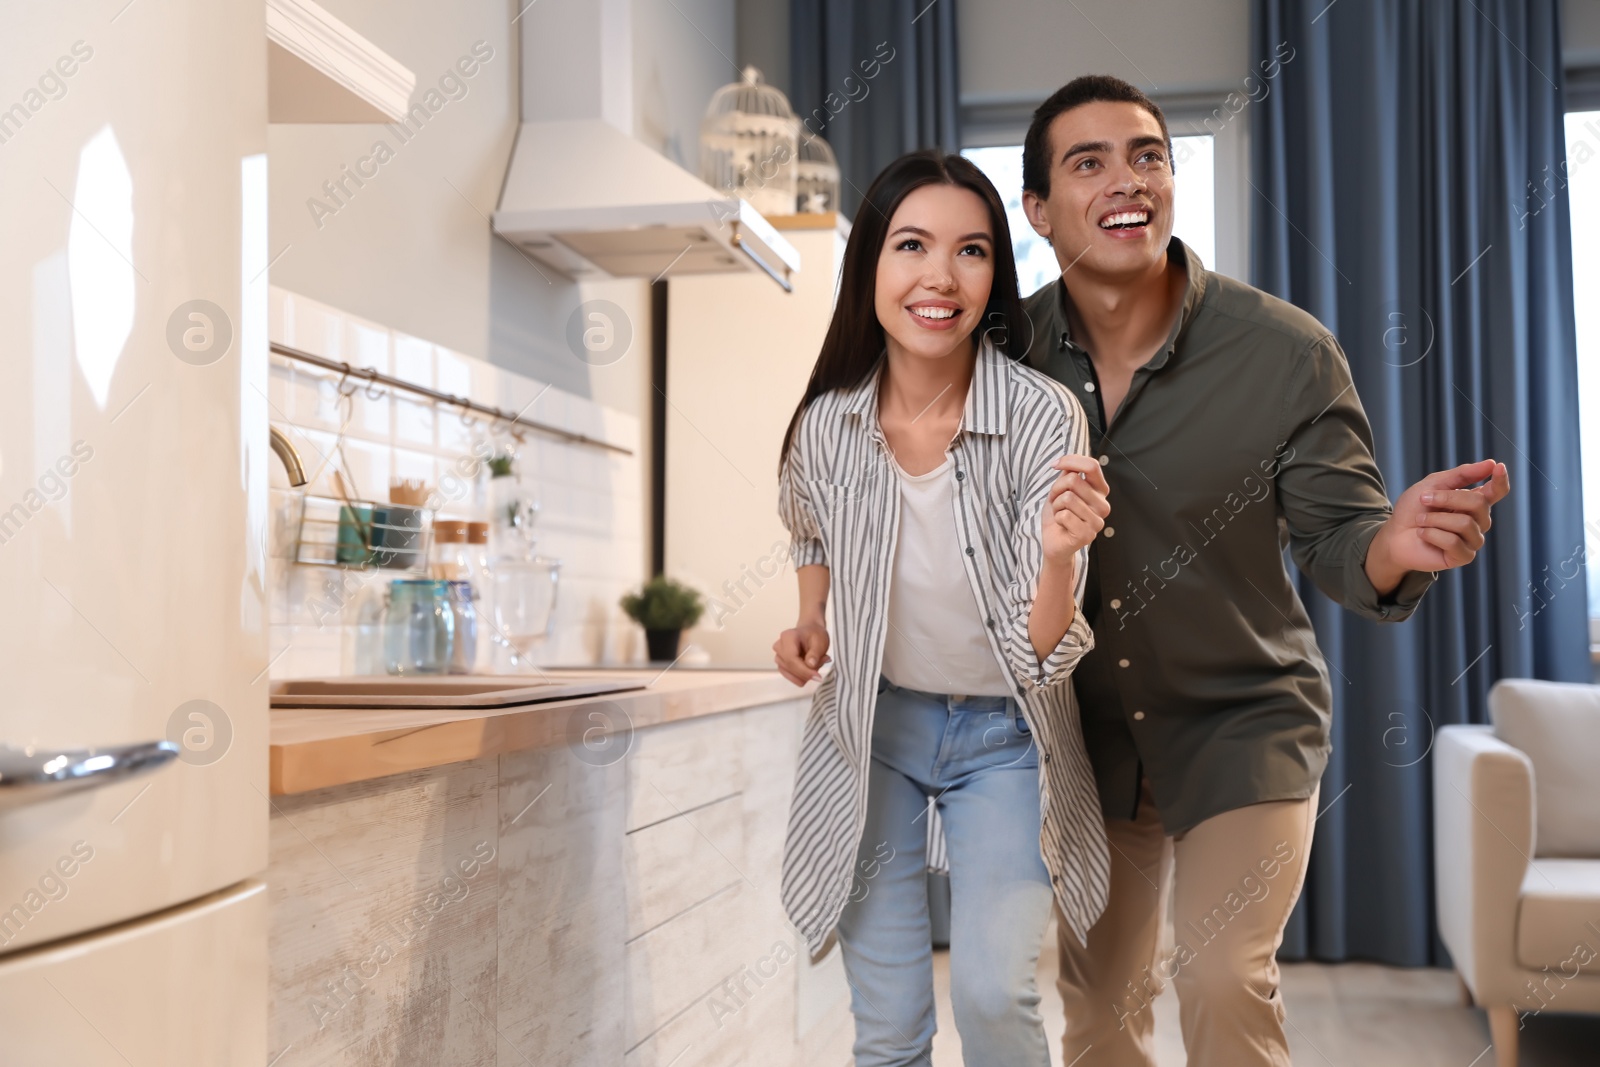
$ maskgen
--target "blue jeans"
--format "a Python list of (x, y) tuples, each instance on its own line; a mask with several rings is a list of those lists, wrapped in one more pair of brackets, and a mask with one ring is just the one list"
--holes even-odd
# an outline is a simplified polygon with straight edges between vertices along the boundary
[(838, 929), (856, 1024), (856, 1067), (930, 1064), (935, 1022), (931, 937), (925, 868), (928, 798), (937, 798), (948, 850), (952, 899), (950, 959), (953, 1009), (966, 1065), (1048, 1067), (1049, 1055), (1039, 1011), (1034, 972), (1053, 902), (1048, 873), (1040, 853), (1040, 793), (1037, 752), (1014, 698), (953, 696), (900, 688), (880, 678), (872, 737), (866, 824), (851, 893)]

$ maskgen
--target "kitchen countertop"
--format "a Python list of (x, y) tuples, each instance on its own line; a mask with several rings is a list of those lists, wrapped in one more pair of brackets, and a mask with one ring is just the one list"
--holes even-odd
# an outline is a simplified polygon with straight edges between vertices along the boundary
[(524, 749), (549, 746), (580, 739), (586, 730), (612, 723), (635, 729), (809, 696), (816, 686), (796, 688), (773, 670), (602, 668), (546, 669), (548, 677), (637, 677), (648, 688), (505, 708), (349, 709), (275, 708), (270, 711), (270, 790), (273, 795), (295, 794)]

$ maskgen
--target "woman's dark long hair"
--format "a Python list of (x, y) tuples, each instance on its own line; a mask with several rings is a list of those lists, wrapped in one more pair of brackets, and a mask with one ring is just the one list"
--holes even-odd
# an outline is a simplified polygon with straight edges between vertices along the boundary
[(1021, 306), (1013, 250), (1004, 205), (991, 182), (975, 165), (960, 156), (925, 150), (906, 154), (890, 164), (875, 178), (865, 195), (848, 239), (841, 271), (838, 302), (809, 381), (785, 433), (779, 461), (780, 474), (804, 410), (813, 400), (833, 389), (857, 386), (870, 374), (885, 346), (885, 334), (875, 310), (876, 271), (891, 219), (904, 198), (920, 186), (934, 184), (954, 185), (974, 192), (988, 208), (993, 248), (993, 284), (977, 332), (990, 338), (998, 349), (1015, 359), (1024, 355), (1030, 331)]

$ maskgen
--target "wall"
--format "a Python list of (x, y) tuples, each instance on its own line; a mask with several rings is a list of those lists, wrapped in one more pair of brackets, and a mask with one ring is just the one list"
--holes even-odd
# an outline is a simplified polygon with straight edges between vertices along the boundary
[[(414, 72), (421, 95), (477, 44), (487, 60), (408, 141), (385, 125), (272, 125), (270, 129), (272, 282), (366, 318), (555, 384), (578, 395), (592, 395), (587, 366), (566, 350), (562, 325), (580, 299), (578, 287), (559, 278), (547, 280), (511, 246), (493, 237), (487, 219), (495, 208), (518, 118), (518, 50), (510, 21), (514, 11), (508, 0), (467, 0), (443, 6), (416, 0), (327, 0), (326, 7)], [(345, 182), (350, 195), (329, 196), (322, 183), (338, 180), (382, 141), (394, 152), (361, 187)]]
[[(1133, 6), (1114, 0), (1075, 0), (1071, 3), (1041, 4), (1033, 0), (983, 0), (959, 5), (961, 102), (970, 105), (1040, 99), (1078, 74), (1094, 72), (1115, 74), (1160, 97), (1230, 89), (1249, 71), (1251, 0), (1148, 0)], [(1567, 66), (1600, 65), (1600, 4), (1592, 0), (1562, 0), (1561, 9)]]
[(741, 70), (735, 62), (735, 0), (636, 0), (633, 6), (634, 70), (634, 136), (698, 176), (699, 128), (711, 95), (722, 86), (738, 80)]
[[(563, 561), (553, 633), (533, 657), (542, 664), (574, 664), (643, 658), (642, 633), (616, 606), (623, 592), (643, 579), (640, 429), (637, 419), (582, 397), (273, 286), (268, 325), (272, 340), (325, 357), (376, 368), (446, 392), (510, 410), (525, 410), (527, 417), (632, 449), (631, 457), (532, 433), (519, 448), (519, 472), (541, 502), (536, 551)], [(289, 435), (312, 481), (304, 491), (329, 498), (338, 495), (332, 472), (340, 468), (353, 495), (385, 501), (390, 477), (418, 478), (444, 495), (439, 517), (488, 520), (487, 476), (479, 464), (457, 465), (490, 430), (486, 419), (468, 427), (457, 412), (395, 396), (372, 400), (357, 388), (346, 410), (337, 396), (338, 375), (273, 355), (268, 386), (271, 421)], [(271, 671), (274, 678), (329, 676), (352, 672), (357, 609), (369, 584), (403, 575), (399, 572), (292, 564), (298, 527), (298, 499), (275, 460), (271, 468)], [(480, 641), (487, 640), (488, 624), (480, 620)], [(450, 477), (452, 470), (469, 472), (458, 482)]]
[(783, 233), (799, 251), (804, 265), (787, 294), (763, 275), (735, 279), (687, 278), (672, 285), (668, 314), (669, 346), (675, 357), (669, 364), (668, 393), (672, 400), (667, 426), (666, 569), (701, 590), (708, 599), (708, 612), (686, 638), (722, 666), (770, 666), (772, 640), (795, 622), (799, 596), (788, 554), (789, 536), (777, 514), (777, 464), (782, 437), (810, 374), (830, 320), (848, 225), (835, 226), (833, 215), (787, 219)]
[(1249, 70), (1250, 0), (1156, 0), (1132, 5), (1116, 0), (1077, 0), (1069, 4), (1041, 4), (1033, 0), (983, 0), (959, 5), (961, 100), (963, 105), (1040, 100), (1075, 76), (1085, 73), (1109, 73), (1133, 82), (1155, 95), (1172, 95), (1232, 88)]
[(790, 0), (737, 0), (736, 21), (737, 47), (736, 57), (740, 65), (754, 65), (763, 71), (766, 81), (788, 94), (791, 90), (790, 79)]
[(1600, 3), (1595, 0), (1563, 0), (1561, 7), (1564, 63), (1568, 68), (1600, 66)]

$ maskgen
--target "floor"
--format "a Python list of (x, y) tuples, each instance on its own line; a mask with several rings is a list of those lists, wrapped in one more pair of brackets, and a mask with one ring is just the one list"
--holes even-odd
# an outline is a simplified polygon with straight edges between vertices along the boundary
[[(1446, 970), (1393, 968), (1375, 964), (1351, 963), (1334, 965), (1294, 964), (1282, 967), (1292, 1059), (1300, 1067), (1494, 1067), (1485, 1013), (1460, 1006), (1454, 974)], [(1527, 1019), (1522, 1035), (1520, 1067), (1596, 1067), (1600, 1062), (1600, 1016), (1546, 1015)], [(935, 956), (935, 978), (938, 995), (938, 1031), (934, 1044), (934, 1067), (960, 1067), (961, 1045), (950, 1013), (947, 952)], [(1052, 983), (1056, 965), (1053, 934), (1047, 938), (1038, 973), (1046, 1031), (1051, 1037), (1052, 1067), (1064, 1067), (1058, 1038), (1065, 1027), (1061, 1004)], [(1162, 1067), (1182, 1067), (1185, 1061), (1174, 994), (1169, 990), (1155, 1002), (1158, 1064)]]

